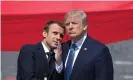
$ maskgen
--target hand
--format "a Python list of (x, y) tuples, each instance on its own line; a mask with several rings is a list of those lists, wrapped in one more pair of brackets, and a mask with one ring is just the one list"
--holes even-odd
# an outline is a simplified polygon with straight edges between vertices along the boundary
[(56, 62), (57, 65), (61, 65), (62, 59), (62, 54), (61, 43), (62, 42), (58, 41), (58, 45), (57, 46), (55, 50), (54, 48)]

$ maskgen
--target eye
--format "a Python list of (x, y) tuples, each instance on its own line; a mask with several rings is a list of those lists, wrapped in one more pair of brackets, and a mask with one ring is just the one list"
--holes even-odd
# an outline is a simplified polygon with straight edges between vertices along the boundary
[(66, 26), (69, 26), (70, 23), (65, 23)]
[(72, 22), (72, 24), (77, 24), (77, 22)]
[(57, 35), (59, 33), (57, 32), (53, 32), (54, 35)]

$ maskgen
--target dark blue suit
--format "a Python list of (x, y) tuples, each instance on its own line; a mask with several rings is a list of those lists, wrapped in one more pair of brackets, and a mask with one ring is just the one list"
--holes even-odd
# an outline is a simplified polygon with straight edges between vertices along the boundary
[[(72, 72), (70, 78), (70, 80), (113, 80), (113, 65), (111, 56), (107, 47), (103, 44), (87, 36), (87, 37), (84, 42), (75, 61)], [(63, 47), (63, 61), (65, 64), (66, 59), (71, 43), (71, 41), (67, 41), (69, 42), (64, 43), (62, 49)]]
[(45, 53), (42, 45), (41, 42), (40, 43), (33, 45), (25, 45), (21, 48), (18, 59), (18, 63), (17, 76), (17, 80), (44, 80), (44, 77), (48, 76), (48, 80), (62, 80), (61, 77), (62, 75), (57, 73), (56, 69), (55, 68), (55, 61), (53, 60), (51, 60), (51, 63), (49, 67), (48, 61), (46, 57), (46, 53)]

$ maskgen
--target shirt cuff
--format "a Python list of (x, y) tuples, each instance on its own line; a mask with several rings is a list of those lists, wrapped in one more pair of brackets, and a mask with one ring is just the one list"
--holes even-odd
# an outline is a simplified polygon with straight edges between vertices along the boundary
[(63, 68), (63, 63), (61, 61), (61, 65), (57, 65), (56, 63), (56, 70), (59, 74), (62, 70)]

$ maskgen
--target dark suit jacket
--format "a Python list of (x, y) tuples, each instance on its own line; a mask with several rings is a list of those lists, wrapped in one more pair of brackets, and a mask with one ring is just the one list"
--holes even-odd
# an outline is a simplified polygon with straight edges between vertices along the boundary
[(61, 78), (62, 74), (58, 74), (55, 68), (55, 62), (54, 60), (50, 61), (52, 62), (52, 65), (49, 66), (48, 63), (48, 61), (46, 57), (46, 53), (45, 53), (42, 45), (41, 42), (40, 43), (33, 45), (25, 45), (21, 48), (18, 59), (18, 63), (17, 68), (18, 66), (17, 73), (17, 80), (44, 80), (44, 77), (48, 76), (48, 80), (62, 80)]
[[(113, 68), (112, 59), (108, 49), (105, 45), (87, 36), (87, 38), (86, 38), (84, 43), (83, 44), (75, 61), (72, 72), (70, 78), (70, 80), (113, 80)], [(71, 43), (71, 41), (69, 41), (63, 44), (63, 61), (65, 64), (66, 59)]]

